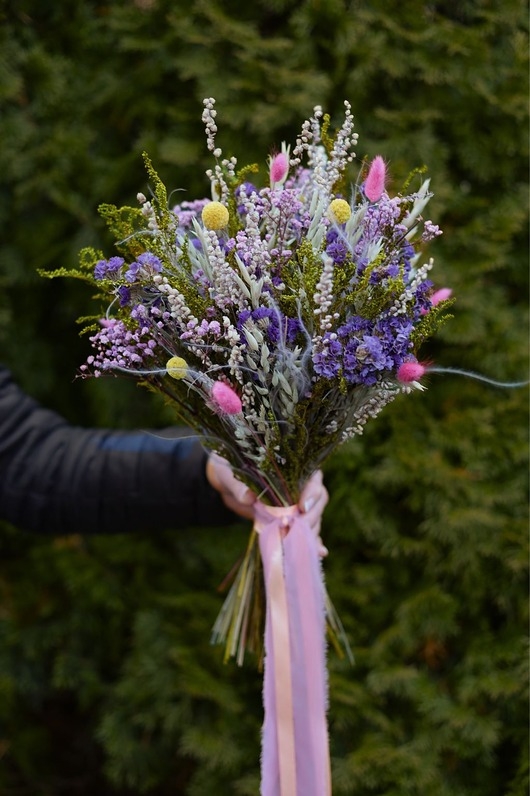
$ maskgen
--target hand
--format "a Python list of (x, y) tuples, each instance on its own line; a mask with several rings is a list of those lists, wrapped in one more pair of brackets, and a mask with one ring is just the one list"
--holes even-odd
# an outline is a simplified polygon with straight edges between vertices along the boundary
[(212, 487), (217, 490), (226, 506), (235, 513), (244, 518), (253, 520), (254, 516), (253, 504), (257, 501), (256, 495), (243, 483), (234, 476), (232, 468), (227, 461), (217, 454), (213, 453), (209, 457), (206, 466), (206, 476)]
[[(254, 516), (254, 507), (257, 497), (252, 490), (236, 478), (231, 467), (225, 459), (214, 453), (209, 456), (206, 467), (206, 475), (213, 488), (217, 490), (226, 506), (235, 513), (244, 518), (253, 520)], [(328, 492), (323, 483), (323, 474), (319, 469), (311, 477), (302, 491), (298, 505), (299, 511), (305, 515), (311, 528), (319, 540), (321, 557), (327, 555), (328, 551), (322, 543), (320, 536), (320, 526), (322, 514), (329, 498)]]

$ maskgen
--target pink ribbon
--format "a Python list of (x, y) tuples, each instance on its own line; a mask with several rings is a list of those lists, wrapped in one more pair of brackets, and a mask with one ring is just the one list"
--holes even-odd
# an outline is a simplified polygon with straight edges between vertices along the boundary
[(256, 503), (255, 527), (258, 534), (264, 571), (266, 595), (265, 660), (263, 695), (264, 711), (261, 769), (261, 796), (331, 796), (331, 784), (329, 748), (326, 714), (328, 701), (325, 644), (325, 592), (317, 539), (307, 521), (296, 506), (278, 508)]

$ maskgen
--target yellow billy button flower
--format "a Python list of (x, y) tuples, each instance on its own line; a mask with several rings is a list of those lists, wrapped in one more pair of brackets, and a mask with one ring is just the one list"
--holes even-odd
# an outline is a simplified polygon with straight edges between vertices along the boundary
[(222, 229), (227, 226), (229, 219), (229, 211), (223, 204), (217, 201), (211, 201), (202, 209), (202, 219), (205, 227), (209, 230), (216, 231)]
[(167, 361), (166, 366), (167, 374), (171, 377), (177, 380), (185, 378), (187, 374), (188, 368), (187, 362), (182, 358), (178, 356), (174, 356)]
[(332, 220), (336, 221), (339, 225), (344, 223), (351, 217), (351, 209), (349, 203), (343, 199), (335, 199), (330, 203), (329, 210), (329, 214)]

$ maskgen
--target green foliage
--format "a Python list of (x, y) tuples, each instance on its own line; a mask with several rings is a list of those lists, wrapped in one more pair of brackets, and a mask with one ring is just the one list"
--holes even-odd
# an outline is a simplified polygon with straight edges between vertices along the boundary
[[(119, 380), (70, 383), (88, 348), (75, 334), (75, 318), (89, 308), (93, 288), (80, 281), (40, 279), (35, 270), (69, 269), (83, 246), (110, 253), (112, 242), (96, 209), (104, 202), (133, 205), (138, 189), (149, 193), (141, 152), (148, 151), (170, 191), (187, 188), (186, 199), (206, 195), (208, 158), (200, 120), (201, 99), (214, 95), (222, 118), (219, 144), (242, 163), (253, 162), (295, 135), (314, 103), (330, 109), (332, 125), (345, 98), (351, 102), (359, 135), (358, 158), (382, 154), (397, 186), (418, 163), (427, 163), (435, 196), (429, 210), (445, 234), (431, 246), (437, 285), (454, 288), (453, 317), (424, 354), (440, 365), (468, 368), (502, 380), (527, 379), (528, 61), (527, 9), (522, 0), (390, 3), (379, 0), (259, 0), (254, 4), (215, 0), (120, 0), (113, 2), (6, 0), (1, 17), (0, 345), (3, 357), (29, 391), (77, 423), (133, 427), (172, 422), (172, 416), (156, 397)], [(432, 375), (428, 392), (398, 399), (356, 440), (338, 452), (325, 471), (331, 497), (322, 530), (331, 554), (325, 564), (328, 588), (351, 640), (357, 663), (353, 668), (330, 653), (330, 725), (334, 795), (522, 796), (528, 792), (527, 633), (528, 390), (499, 390), (456, 376)], [(91, 796), (257, 794), (261, 676), (250, 666), (242, 670), (222, 664), (222, 650), (208, 646), (210, 630), (222, 600), (215, 589), (243, 550), (247, 532), (210, 529), (146, 538), (34, 539), (4, 525), (0, 535), (0, 792), (36, 796)]]

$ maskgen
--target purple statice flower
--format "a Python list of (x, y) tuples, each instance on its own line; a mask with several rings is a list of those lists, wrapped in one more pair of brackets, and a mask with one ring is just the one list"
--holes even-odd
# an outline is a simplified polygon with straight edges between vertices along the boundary
[(390, 358), (390, 369), (395, 371), (399, 367), (410, 352), (410, 337), (413, 330), (413, 322), (409, 317), (401, 315), (396, 316), (389, 316), (378, 319), (374, 328), (374, 332), (382, 341), (383, 348)]
[[(338, 365), (346, 381), (351, 384), (362, 384), (369, 386), (376, 384), (384, 371), (396, 371), (410, 352), (410, 336), (414, 325), (409, 318), (401, 316), (390, 316), (372, 320), (358, 316), (354, 316), (337, 329), (337, 336), (342, 348), (338, 361)], [(329, 367), (329, 354), (326, 363)]]
[(286, 343), (293, 344), (298, 336), (303, 330), (303, 326), (300, 320), (296, 318), (290, 318), (286, 316), (277, 309), (273, 309), (268, 307), (259, 307), (252, 311), (248, 310), (243, 310), (238, 313), (236, 327), (240, 332), (247, 321), (251, 320), (263, 327), (269, 343), (271, 343), (275, 346)]
[(153, 273), (159, 273), (162, 269), (162, 264), (160, 260), (157, 256), (150, 252), (143, 252), (137, 259), (141, 266), (149, 270)]
[(178, 220), (179, 228), (186, 231), (192, 224), (194, 218), (200, 219), (203, 208), (210, 200), (206, 199), (202, 199), (193, 201), (185, 201), (173, 207), (172, 212), (177, 216)]
[(127, 306), (130, 302), (131, 298), (131, 292), (129, 288), (125, 285), (121, 285), (117, 290), (117, 294), (119, 299), (119, 303), (121, 307)]
[(336, 336), (326, 332), (322, 339), (322, 343), (318, 347), (313, 354), (313, 364), (315, 373), (323, 378), (332, 379), (338, 376), (342, 368), (342, 362), (343, 346)]
[(326, 238), (326, 254), (331, 257), (336, 265), (340, 265), (343, 264), (347, 257), (348, 253), (348, 246), (343, 237), (339, 235), (338, 231), (334, 227), (328, 231)]
[(115, 256), (107, 260), (99, 260), (96, 264), (94, 270), (94, 277), (99, 280), (104, 279), (112, 279), (117, 277), (121, 268), (124, 264), (125, 260), (121, 257)]
[(241, 331), (245, 323), (248, 321), (252, 314), (251, 310), (241, 310), (238, 314), (236, 325), (237, 331)]
[(158, 273), (162, 270), (163, 266), (159, 258), (151, 252), (145, 252), (138, 256), (137, 260), (130, 264), (124, 276), (127, 281), (131, 283), (138, 281), (142, 279), (150, 278), (153, 274)]

